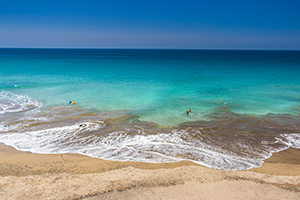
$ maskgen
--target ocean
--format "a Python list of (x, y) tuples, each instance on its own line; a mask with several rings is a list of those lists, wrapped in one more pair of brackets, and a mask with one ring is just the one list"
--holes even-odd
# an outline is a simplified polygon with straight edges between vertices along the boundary
[[(175, 50), (129, 49), (11, 49), (1, 48), (0, 56), (0, 141), (23, 151), (30, 151), (34, 153), (76, 153), (109, 160), (128, 161), (137, 161), (157, 163), (187, 160), (212, 168), (228, 170), (243, 170), (261, 166), (264, 160), (273, 154), (291, 147), (300, 149), (300, 51), (215, 50)], [(69, 104), (73, 100), (77, 104)], [(191, 112), (186, 113), (191, 107)]]

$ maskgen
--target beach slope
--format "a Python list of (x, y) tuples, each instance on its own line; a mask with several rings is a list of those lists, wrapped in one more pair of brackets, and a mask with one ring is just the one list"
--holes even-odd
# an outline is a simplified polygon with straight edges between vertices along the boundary
[(18, 151), (11, 147), (0, 143), (0, 199), (86, 199), (90, 200), (99, 199), (300, 199), (300, 153), (299, 149), (291, 149), (275, 154), (264, 163), (262, 167), (246, 171), (228, 171), (212, 169), (195, 164), (191, 162), (185, 161), (174, 163), (153, 164), (138, 162), (121, 162), (98, 159), (76, 154), (36, 154)]

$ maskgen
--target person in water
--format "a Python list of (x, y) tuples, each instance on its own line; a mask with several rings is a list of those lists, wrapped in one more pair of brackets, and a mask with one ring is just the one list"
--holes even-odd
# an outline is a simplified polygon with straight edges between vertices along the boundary
[(189, 114), (191, 112), (191, 108), (189, 108)]
[(70, 100), (69, 104), (76, 104), (76, 102), (74, 100), (73, 102), (71, 101)]

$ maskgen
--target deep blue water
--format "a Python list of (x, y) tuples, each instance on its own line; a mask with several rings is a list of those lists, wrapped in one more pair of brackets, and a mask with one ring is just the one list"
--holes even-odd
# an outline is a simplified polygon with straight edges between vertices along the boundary
[[(255, 51), (223, 50), (163, 50), (119, 49), (0, 49), (0, 142), (4, 142), (22, 150), (28, 150), (39, 153), (74, 152), (107, 159), (120, 160), (132, 160), (150, 162), (167, 162), (188, 159), (203, 165), (215, 168), (238, 170), (257, 166), (273, 152), (292, 147), (299, 148), (300, 77), (300, 51)], [(186, 112), (190, 107), (193, 111), (187, 116)], [(76, 101), (76, 105), (69, 105), (69, 101)]]

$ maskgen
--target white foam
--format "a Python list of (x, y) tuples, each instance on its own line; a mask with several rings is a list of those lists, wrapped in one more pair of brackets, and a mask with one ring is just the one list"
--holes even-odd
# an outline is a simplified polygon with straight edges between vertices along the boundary
[(285, 144), (289, 147), (298, 148), (300, 148), (300, 133), (294, 133), (290, 134), (282, 134), (280, 135), (284, 138), (281, 140), (280, 141)]
[[(63, 147), (68, 153), (68, 145), (72, 145), (72, 143), (76, 144), (76, 141), (81, 138), (77, 136), (85, 132), (98, 130), (106, 125), (102, 121), (98, 121), (94, 122), (85, 122), (78, 124), (76, 124), (69, 126), (58, 127), (35, 131), (29, 131), (24, 133), (12, 132), (10, 131), (14, 130), (10, 127), (6, 128), (11, 132), (7, 133), (0, 134), (0, 141), (4, 143), (15, 147), (20, 150), (29, 151), (36, 153), (57, 153), (61, 152), (59, 147)], [(0, 128), (3, 128), (3, 125), (1, 124)]]
[(26, 124), (22, 123), (20, 123), (12, 125), (6, 126), (5, 123), (1, 122), (0, 125), (0, 133), (4, 133), (9, 132), (20, 130), (20, 129), (26, 127), (24, 126), (28, 126)]
[[(13, 146), (20, 150), (30, 151), (36, 153), (77, 153), (100, 158), (112, 160), (127, 161), (129, 160), (155, 163), (168, 162), (173, 162), (183, 160), (189, 160), (208, 167), (229, 170), (242, 170), (260, 166), (265, 158), (270, 156), (272, 152), (279, 151), (291, 147), (300, 148), (300, 134), (296, 133), (279, 135), (273, 142), (262, 142), (259, 148), (253, 147), (249, 144), (241, 143), (232, 143), (233, 146), (228, 150), (226, 144), (220, 145), (220, 141), (215, 141), (210, 138), (203, 139), (209, 135), (200, 135), (204, 133), (204, 129), (194, 129), (174, 130), (170, 133), (146, 134), (143, 129), (136, 126), (136, 129), (130, 130), (131, 134), (128, 135), (126, 130), (102, 134), (85, 134), (105, 128), (106, 124), (102, 121), (96, 121), (92, 122), (86, 122), (78, 123), (68, 126), (58, 127), (35, 131), (29, 131), (24, 133), (10, 132), (0, 134), (0, 142)], [(243, 150), (239, 155), (234, 147)], [(271, 145), (276, 143), (282, 145), (278, 148)], [(132, 134), (133, 130), (137, 134)], [(194, 139), (197, 135), (197, 140)]]
[[(185, 134), (185, 131), (174, 131), (171, 133), (162, 133), (155, 135), (138, 135), (132, 136), (123, 131), (115, 132), (109, 134), (105, 137), (100, 137), (96, 138), (91, 136), (80, 137), (82, 131), (87, 131), (96, 130), (104, 127), (103, 122), (91, 123), (86, 122), (84, 127), (79, 127), (80, 124), (43, 130), (28, 132), (24, 134), (4, 134), (0, 135), (0, 141), (13, 146), (21, 150), (30, 151), (36, 153), (63, 153), (67, 152), (74, 153), (79, 153), (95, 157), (113, 160), (127, 160), (149, 162), (157, 163), (158, 162), (171, 162), (183, 160), (191, 160), (202, 165), (215, 168), (233, 170), (248, 169), (261, 163), (253, 159), (245, 158), (234, 155), (229, 155), (220, 153), (221, 150), (205, 144), (196, 145), (185, 141), (180, 138), (181, 134)], [(186, 155), (183, 157), (178, 157), (178, 155)]]
[[(183, 160), (191, 160), (202, 165), (214, 168), (232, 170), (242, 170), (260, 166), (263, 162), (263, 160), (271, 155), (272, 151), (276, 151), (275, 147), (269, 146), (270, 145), (261, 146), (261, 149), (245, 144), (238, 143), (235, 147), (241, 147), (242, 149), (246, 149), (244, 153), (239, 156), (235, 153), (225, 150), (213, 143), (210, 144), (201, 142), (201, 140), (188, 142), (181, 137), (188, 137), (189, 133), (185, 130), (178, 131), (174, 129), (172, 133), (162, 133), (155, 135), (136, 135), (133, 137), (128, 135), (124, 132), (114, 132), (98, 143), (98, 145), (105, 144), (106, 150), (102, 151), (99, 157), (112, 160), (128, 160), (152, 162), (167, 162)], [(291, 137), (294, 138), (299, 135), (287, 134), (287, 137)], [(87, 150), (85, 153), (94, 153), (98, 150), (94, 149), (93, 152)], [(287, 145), (282, 145), (280, 150), (287, 148)], [(183, 154), (183, 158), (179, 156)]]
[(10, 112), (21, 112), (25, 111), (34, 110), (41, 107), (42, 106), (41, 102), (37, 101), (38, 100), (33, 100), (29, 97), (28, 96), (18, 95), (8, 91), (1, 91), (0, 94), (0, 114), (2, 114)]

